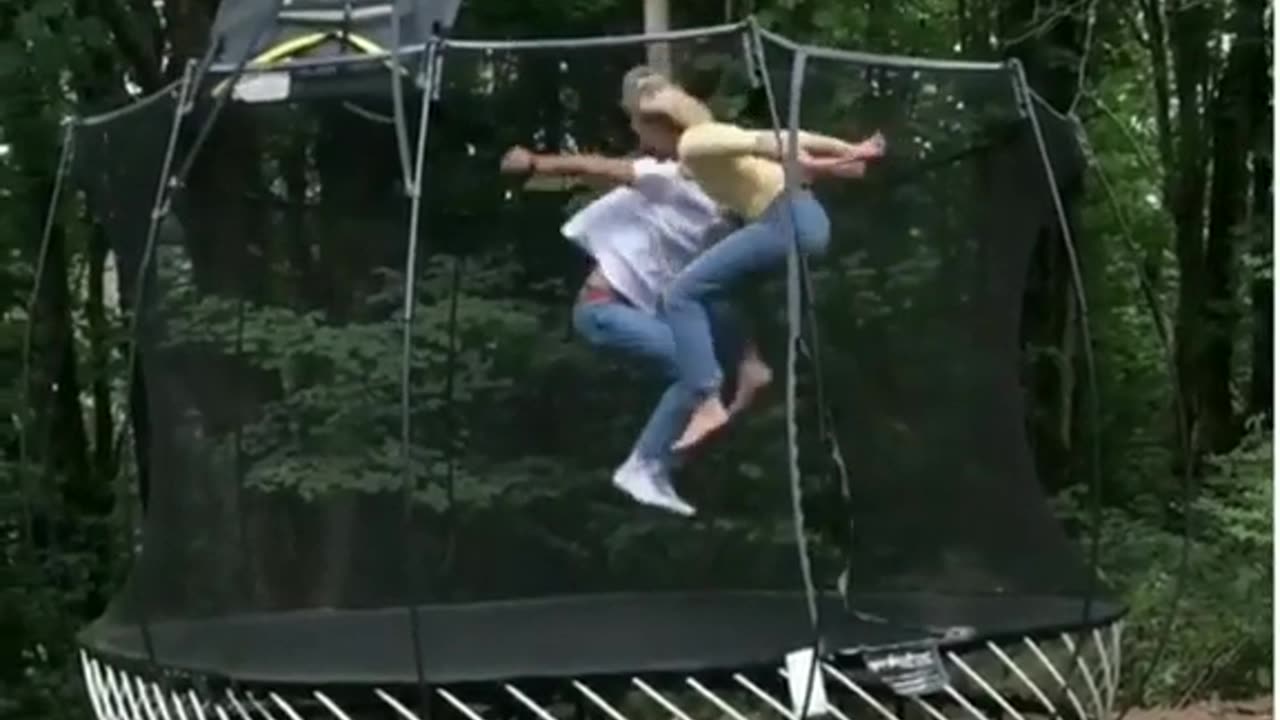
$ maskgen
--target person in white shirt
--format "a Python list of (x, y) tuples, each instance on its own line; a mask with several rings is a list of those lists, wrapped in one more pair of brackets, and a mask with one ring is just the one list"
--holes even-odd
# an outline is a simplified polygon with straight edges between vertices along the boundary
[[(639, 358), (671, 380), (676, 377), (674, 337), (657, 309), (658, 298), (672, 278), (713, 243), (735, 227), (693, 181), (683, 175), (677, 162), (651, 157), (625, 159), (586, 155), (536, 155), (521, 147), (514, 147), (505, 154), (500, 169), (511, 174), (570, 175), (618, 186), (571, 217), (562, 228), (563, 235), (587, 252), (597, 263), (581, 289), (574, 310), (574, 329), (594, 347)], [(666, 453), (685, 428), (667, 427), (664, 418), (689, 416), (687, 412), (655, 412), (638, 438), (627, 461), (614, 473), (613, 484), (637, 501), (691, 516), (696, 510), (676, 493), (666, 474), (646, 473), (638, 459)], [(730, 308), (724, 303), (715, 303), (711, 312), (718, 347), (729, 361), (737, 360), (737, 383), (729, 411), (735, 414), (747, 408), (758, 391), (770, 382), (772, 374), (753, 343), (742, 337)], [(659, 403), (692, 411), (696, 399), (672, 382)]]

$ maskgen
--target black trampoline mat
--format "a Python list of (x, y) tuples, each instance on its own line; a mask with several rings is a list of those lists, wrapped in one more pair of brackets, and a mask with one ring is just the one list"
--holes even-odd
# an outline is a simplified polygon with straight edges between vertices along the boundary
[[(721, 592), (711, 593), (596, 595), (457, 605), (424, 606), (418, 610), (424, 680), (435, 685), (524, 679), (739, 670), (780, 664), (789, 652), (811, 646), (813, 639), (804, 595), (796, 593)], [(369, 610), (310, 610), (152, 623), (151, 630), (157, 662), (161, 666), (249, 683), (326, 685), (409, 684), (417, 682), (409, 611), (405, 608)], [(926, 639), (923, 617), (902, 618), (888, 595), (876, 595), (876, 602), (858, 604), (869, 613), (872, 604), (881, 620), (850, 616), (837, 597), (822, 600), (826, 646), (848, 652)], [(139, 627), (99, 621), (85, 631), (81, 639), (90, 650), (125, 661), (149, 661)], [(1065, 601), (1060, 608), (1047, 604), (1034, 614), (1043, 625), (1080, 623), (1079, 602)], [(996, 622), (1016, 617), (996, 605), (1036, 604), (1031, 601), (1002, 599), (984, 610)], [(1007, 621), (997, 631), (1013, 630)], [(1060, 615), (1068, 607), (1076, 616)]]

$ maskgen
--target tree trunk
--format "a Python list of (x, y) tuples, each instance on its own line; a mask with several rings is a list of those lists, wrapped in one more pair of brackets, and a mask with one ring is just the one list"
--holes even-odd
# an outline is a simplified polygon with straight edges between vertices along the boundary
[(1273, 281), (1269, 273), (1273, 263), (1272, 228), (1273, 198), (1273, 176), (1270, 156), (1259, 153), (1254, 156), (1253, 176), (1254, 256), (1257, 267), (1250, 289), (1252, 317), (1251, 360), (1248, 412), (1250, 417), (1262, 417), (1269, 426), (1274, 418), (1273, 376), (1274, 332)]
[[(1224, 453), (1236, 445), (1241, 431), (1232, 402), (1233, 352), (1238, 321), (1237, 282), (1237, 241), (1246, 229), (1250, 183), (1248, 150), (1252, 145), (1258, 119), (1251, 85), (1259, 72), (1266, 74), (1265, 39), (1263, 33), (1263, 5), (1257, 0), (1238, 0), (1230, 22), (1235, 37), (1210, 105), (1207, 100), (1212, 54), (1206, 51), (1208, 8), (1200, 7), (1180, 10), (1173, 23), (1178, 38), (1177, 57), (1180, 138), (1179, 175), (1184, 181), (1178, 207), (1179, 257), (1183, 285), (1179, 345), (1185, 392), (1194, 399), (1201, 437), (1207, 450)], [(1213, 164), (1207, 199), (1207, 228), (1201, 215), (1206, 170), (1202, 152), (1206, 120), (1196, 113), (1203, 108), (1211, 132)], [(1199, 235), (1206, 229), (1202, 251)]]
[(1246, 218), (1250, 178), (1247, 153), (1241, 151), (1251, 145), (1252, 125), (1249, 86), (1253, 72), (1251, 44), (1238, 40), (1232, 46), (1212, 107), (1213, 174), (1209, 194), (1209, 216), (1203, 268), (1205, 297), (1199, 319), (1202, 350), (1196, 381), (1202, 433), (1207, 449), (1221, 453), (1233, 447), (1239, 436), (1231, 395), (1233, 341), (1238, 323), (1235, 289), (1236, 240), (1241, 234)]
[(1166, 77), (1155, 77), (1157, 99), (1163, 118), (1161, 144), (1166, 166), (1166, 206), (1175, 224), (1175, 250), (1179, 278), (1175, 330), (1175, 352), (1179, 391), (1185, 401), (1186, 425), (1195, 437), (1203, 437), (1198, 425), (1204, 396), (1200, 391), (1205, 343), (1203, 315), (1207, 293), (1205, 246), (1206, 192), (1209, 178), (1204, 127), (1205, 92), (1208, 72), (1208, 18), (1204, 8), (1181, 7), (1167, 17), (1161, 3), (1151, 2), (1152, 11), (1157, 14), (1147, 22), (1153, 28), (1167, 28), (1167, 46), (1171, 64), (1158, 53), (1153, 56), (1153, 68), (1172, 66), (1174, 104), (1170, 104)]
[(1253, 141), (1252, 185), (1249, 227), (1252, 235), (1253, 277), (1250, 283), (1250, 303), (1252, 315), (1251, 356), (1247, 412), (1249, 417), (1261, 417), (1270, 426), (1274, 415), (1273, 381), (1274, 333), (1273, 281), (1270, 274), (1273, 263), (1273, 146), (1272, 139), (1273, 117), (1271, 110), (1272, 81), (1270, 76), (1271, 60), (1269, 56), (1270, 37), (1261, 0), (1253, 0), (1249, 3), (1254, 24), (1243, 37), (1254, 43), (1249, 84)]

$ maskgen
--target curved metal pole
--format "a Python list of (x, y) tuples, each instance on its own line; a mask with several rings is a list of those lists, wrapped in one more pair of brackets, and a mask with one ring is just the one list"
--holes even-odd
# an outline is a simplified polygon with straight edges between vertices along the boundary
[[(814, 370), (814, 393), (818, 408), (819, 433), (823, 437), (838, 477), (842, 498), (846, 505), (846, 551), (851, 553), (853, 545), (852, 510), (852, 490), (847, 463), (843, 449), (833, 430), (834, 424), (830, 406), (826, 399), (825, 378), (822, 368), (819, 325), (814, 302), (815, 294), (807, 260), (804, 256), (799, 256), (801, 288), (801, 299), (808, 324), (809, 340), (804, 346)], [(795, 132), (799, 130), (804, 81), (804, 72), (793, 74), (789, 113), (790, 129)], [(752, 35), (758, 57), (756, 61), (768, 89), (768, 68), (764, 45), (765, 32), (753, 16), (749, 21), (753, 31)], [(846, 586), (848, 579), (848, 563), (845, 571), (841, 576)], [(802, 52), (807, 65), (808, 52)], [(798, 340), (805, 341), (802, 335)]]
[(636, 45), (696, 39), (742, 32), (746, 27), (746, 21), (727, 24), (662, 32), (570, 38), (551, 38), (516, 40), (499, 40), (481, 39), (475, 40), (451, 39), (444, 41), (445, 47), (459, 49), (486, 50), (559, 49), (569, 49)]
[(790, 240), (786, 268), (787, 290), (787, 361), (785, 387), (785, 410), (787, 429), (788, 474), (792, 514), (798, 560), (812, 632), (808, 672), (800, 705), (796, 710), (800, 718), (808, 717), (817, 684), (821, 679), (819, 668), (823, 640), (822, 621), (806, 531), (807, 525), (803, 504), (803, 491), (799, 460), (798, 425), (796, 415), (796, 380), (798, 355), (803, 332), (802, 289), (803, 260), (798, 248), (798, 223), (789, 199), (798, 179), (800, 100), (807, 60), (806, 52), (802, 48), (795, 52), (792, 61), (786, 145), (782, 145), (782, 119), (760, 38), (760, 27), (753, 17), (748, 24), (761, 73), (775, 138), (787, 153), (783, 163), (786, 178), (782, 196), (790, 210), (786, 215)]
[[(806, 592), (807, 605), (811, 622), (817, 629), (819, 616), (805, 529), (801, 482), (799, 467), (798, 434), (796, 419), (796, 370), (797, 352), (802, 330), (799, 255), (797, 244), (797, 226), (793, 212), (786, 215), (791, 241), (787, 261), (787, 292), (788, 348), (785, 396), (787, 427), (787, 447), (794, 527), (799, 555), (799, 564)], [(792, 192), (797, 177), (798, 159), (799, 90), (803, 80), (807, 57), (802, 49), (793, 55), (790, 103), (786, 145), (782, 144), (783, 125), (771, 79), (765, 74), (763, 83), (769, 107), (774, 134), (780, 146), (786, 147), (787, 156), (783, 162), (786, 172), (786, 186), (783, 192), (785, 197)], [(752, 20), (748, 25), (758, 38), (759, 28)], [(762, 56), (757, 59), (762, 68), (766, 66)]]
[[(436, 42), (430, 42), (426, 49), (425, 84), (423, 89), (412, 180), (408, 188), (411, 200), (405, 264), (405, 284), (402, 314), (401, 421), (401, 435), (405, 501), (404, 514), (404, 525), (407, 535), (411, 520), (414, 501), (415, 479), (413, 468), (411, 420), (412, 347), (416, 286), (416, 278), (423, 197), (423, 180), (432, 101), (431, 89), (435, 84), (434, 59), (440, 47)], [(411, 586), (408, 609), (414, 666), (419, 688), (423, 691), (423, 711), (426, 712), (430, 696), (426, 689), (425, 667), (421, 643), (422, 637), (417, 595), (420, 590), (416, 569), (421, 563), (409, 562)]]
[(795, 51), (803, 50), (809, 57), (852, 62), (871, 66), (910, 68), (929, 70), (950, 70), (1002, 72), (1007, 69), (1003, 63), (929, 58), (851, 51), (822, 46), (809, 45), (798, 43), (786, 37), (762, 28), (760, 32), (763, 38), (771, 42)]

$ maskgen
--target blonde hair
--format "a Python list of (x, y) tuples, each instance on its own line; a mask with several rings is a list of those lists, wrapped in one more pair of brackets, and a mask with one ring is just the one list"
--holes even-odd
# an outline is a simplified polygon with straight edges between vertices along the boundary
[(665, 118), (682, 131), (694, 126), (714, 122), (714, 117), (707, 105), (691, 95), (679, 86), (663, 78), (661, 83), (653, 82), (653, 78), (644, 78), (638, 83), (637, 114), (644, 116), (657, 116)]
[(634, 114), (639, 112), (639, 99), (643, 91), (650, 91), (656, 88), (669, 83), (665, 75), (650, 66), (640, 65), (631, 69), (624, 75), (621, 85), (621, 105), (625, 112)]

